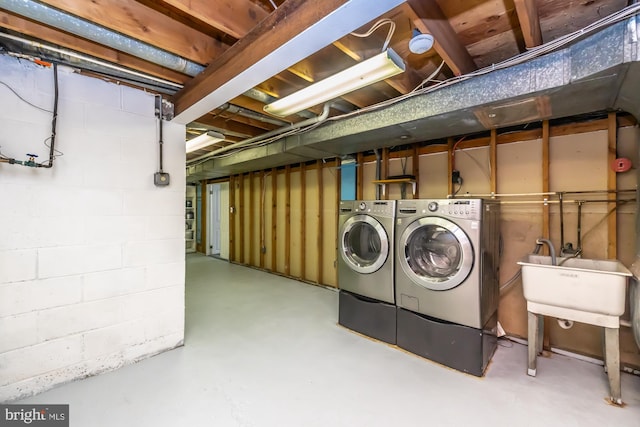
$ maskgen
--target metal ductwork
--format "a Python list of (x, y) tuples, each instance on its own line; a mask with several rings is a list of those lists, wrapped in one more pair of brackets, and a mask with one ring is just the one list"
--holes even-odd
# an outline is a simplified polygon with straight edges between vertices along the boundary
[(203, 66), (145, 43), (133, 39), (103, 27), (37, 2), (29, 0), (2, 0), (1, 8), (13, 13), (101, 44), (146, 60), (159, 65), (190, 76), (194, 76), (205, 70)]
[(640, 50), (638, 42), (639, 19), (634, 16), (583, 39), (568, 47), (512, 67), (501, 69), (448, 86), (432, 92), (411, 97), (385, 108), (352, 116), (345, 119), (327, 122), (308, 132), (284, 138), (268, 146), (251, 148), (223, 158), (214, 158), (200, 164), (188, 167), (188, 181), (225, 176), (297, 162), (344, 155), (380, 148), (485, 131), (490, 129), (608, 110), (623, 110), (640, 118)]

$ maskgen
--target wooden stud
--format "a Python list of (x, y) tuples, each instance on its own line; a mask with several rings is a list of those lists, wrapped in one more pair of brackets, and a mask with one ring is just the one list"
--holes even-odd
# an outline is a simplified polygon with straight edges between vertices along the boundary
[(497, 186), (497, 131), (494, 127), (492, 130), (491, 128), (490, 145), (490, 189), (491, 193), (498, 193)]
[(277, 168), (271, 168), (272, 182), (271, 180), (272, 188), (272, 221), (271, 228), (272, 226), (271, 253), (271, 271), (276, 273), (277, 269), (277, 204)]
[(291, 196), (291, 166), (287, 165), (285, 168), (285, 238), (285, 260), (284, 273), (286, 276), (290, 276), (291, 252), (291, 208), (290, 204)]
[(323, 284), (323, 269), (324, 265), (323, 246), (323, 207), (324, 203), (323, 180), (323, 164), (321, 159), (316, 162), (317, 170), (318, 192), (318, 203), (319, 208), (317, 214), (318, 225), (317, 226), (318, 236), (317, 240), (318, 256), (318, 276), (317, 281), (319, 284)]
[(207, 212), (207, 188), (206, 181), (202, 180), (204, 181), (200, 181), (201, 189), (201, 214), (199, 219), (200, 221), (200, 228), (201, 242), (199, 248), (197, 247), (198, 251), (206, 255), (207, 251)]
[(335, 179), (336, 190), (335, 205), (335, 222), (336, 226), (335, 241), (335, 250), (334, 252), (337, 256), (339, 249), (339, 239), (337, 234), (337, 229), (339, 222), (339, 218), (341, 195), (341, 160), (338, 156), (335, 160), (335, 166), (336, 170)]
[(249, 172), (249, 207), (248, 211), (249, 223), (249, 250), (248, 265), (255, 265), (253, 261), (255, 246), (254, 242), (255, 240), (255, 223), (254, 219), (255, 215), (254, 196), (254, 172)]
[(543, 41), (538, 12), (535, 0), (514, 0), (514, 3), (522, 32), (525, 41), (526, 47), (530, 49), (535, 47), (541, 45)]
[(357, 154), (356, 165), (356, 199), (361, 201), (364, 197), (364, 155), (361, 151)]
[(300, 243), (301, 247), (300, 254), (301, 271), (300, 275), (302, 280), (306, 280), (306, 165), (303, 161), (300, 165), (301, 196), (301, 228)]
[[(388, 176), (389, 166), (389, 148), (385, 147), (380, 151), (382, 151), (381, 160), (381, 179), (385, 180)], [(387, 185), (382, 185), (383, 193), (380, 198), (387, 201), (389, 197), (389, 189)]]
[[(542, 191), (546, 193), (550, 191), (549, 176), (550, 146), (550, 129), (548, 120), (544, 120), (542, 124), (543, 125), (542, 132)], [(542, 233), (545, 238), (550, 239), (550, 212), (549, 205), (543, 205), (543, 228)], [(550, 339), (550, 331), (551, 319), (545, 317), (544, 325), (542, 333), (543, 334), (542, 345), (544, 349), (550, 350), (551, 346)], [(545, 252), (547, 249), (545, 246)]]
[(265, 251), (266, 243), (264, 239), (265, 233), (265, 195), (266, 191), (265, 182), (265, 172), (263, 169), (260, 173), (260, 205), (259, 209), (260, 215), (259, 224), (260, 230), (259, 265), (260, 269), (265, 267)]
[(236, 205), (235, 194), (236, 176), (230, 176), (229, 195), (230, 216), (229, 219), (229, 262), (235, 262), (236, 258), (235, 253), (235, 219), (236, 211), (235, 207)]
[(451, 195), (454, 193), (454, 188), (452, 180), (452, 176), (454, 165), (454, 156), (453, 152), (454, 140), (451, 136), (447, 140), (448, 162), (448, 180), (447, 178), (448, 186), (448, 194)]
[[(607, 189), (611, 191), (617, 190), (617, 173), (610, 167), (617, 157), (617, 116), (615, 112), (608, 113), (608, 148), (607, 169), (608, 173), (607, 180)], [(614, 212), (609, 215), (607, 220), (608, 228), (607, 258), (611, 259), (617, 259), (617, 212)], [(616, 208), (616, 193), (610, 193), (608, 198), (614, 201), (608, 204), (608, 211)]]
[(240, 253), (239, 258), (239, 264), (245, 264), (245, 217), (244, 210), (245, 206), (244, 201), (244, 190), (245, 186), (244, 184), (245, 178), (243, 174), (240, 174), (238, 182), (239, 188), (238, 214), (239, 230), (239, 238), (238, 245)]

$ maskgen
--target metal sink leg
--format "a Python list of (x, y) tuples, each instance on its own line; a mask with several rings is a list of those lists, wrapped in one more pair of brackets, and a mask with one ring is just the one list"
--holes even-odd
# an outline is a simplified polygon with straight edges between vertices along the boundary
[(537, 355), (541, 353), (543, 341), (543, 336), (542, 336), (544, 328), (543, 324), (544, 320), (543, 316), (528, 311), (528, 367), (527, 374), (531, 376), (536, 376), (537, 370)]
[(620, 368), (619, 337), (619, 328), (605, 328), (605, 365), (608, 376), (610, 389), (610, 402), (622, 406), (621, 391)]

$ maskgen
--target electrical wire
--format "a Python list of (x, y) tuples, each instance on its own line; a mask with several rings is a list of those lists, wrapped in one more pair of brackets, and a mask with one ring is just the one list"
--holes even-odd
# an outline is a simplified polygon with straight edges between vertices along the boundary
[(387, 24), (390, 25), (390, 28), (382, 48), (383, 53), (387, 48), (395, 31), (396, 26), (395, 22), (388, 18), (384, 18), (374, 23), (372, 27), (366, 32), (362, 33), (351, 32), (350, 35), (362, 38), (368, 37), (375, 31), (382, 26)]
[(0, 85), (1, 84), (7, 88), (17, 97), (22, 101), (32, 107), (47, 113), (52, 113), (52, 111), (46, 109), (34, 104), (23, 97), (15, 90), (9, 85), (6, 83), (2, 81), (0, 81)]

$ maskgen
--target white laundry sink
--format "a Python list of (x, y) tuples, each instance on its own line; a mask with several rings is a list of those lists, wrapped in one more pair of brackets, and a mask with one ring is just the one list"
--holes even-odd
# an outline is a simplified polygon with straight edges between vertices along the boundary
[(517, 263), (522, 266), (522, 279), (524, 296), (527, 301), (528, 321), (528, 375), (537, 376), (537, 357), (542, 351), (544, 316), (548, 316), (591, 324), (605, 328), (604, 340), (605, 348), (604, 360), (608, 375), (610, 392), (609, 401), (614, 404), (622, 405), (620, 374), (619, 345), (619, 317), (624, 311), (627, 278), (633, 275), (623, 264), (616, 260), (601, 260), (557, 257), (556, 265), (552, 265), (552, 257), (530, 254)]
[[(633, 274), (618, 260), (605, 260), (557, 257), (557, 265), (552, 265), (551, 257), (531, 254), (517, 263), (522, 266), (522, 277), (524, 296), (527, 301), (529, 311), (540, 312), (550, 316), (610, 327), (618, 327), (617, 325), (601, 324), (607, 320), (599, 318), (610, 316), (618, 317), (624, 313), (627, 278)], [(545, 305), (545, 310), (535, 310)]]

